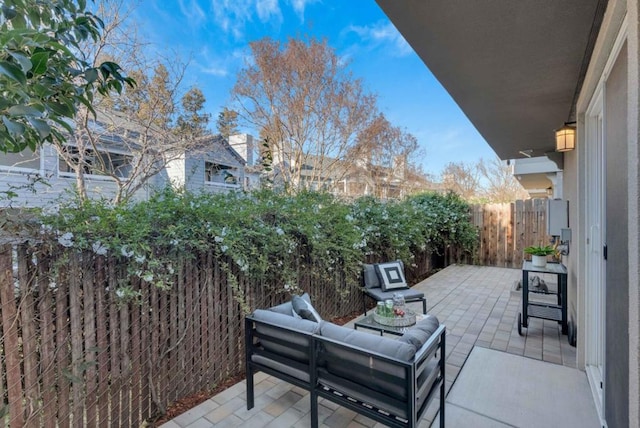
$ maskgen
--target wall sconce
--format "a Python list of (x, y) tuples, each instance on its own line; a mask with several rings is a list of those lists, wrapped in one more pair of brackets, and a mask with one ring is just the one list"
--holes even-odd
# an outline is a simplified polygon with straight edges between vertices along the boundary
[(575, 149), (576, 131), (575, 122), (571, 122), (569, 123), (565, 123), (563, 127), (559, 129), (555, 132), (556, 140), (556, 152), (563, 152), (570, 151)]

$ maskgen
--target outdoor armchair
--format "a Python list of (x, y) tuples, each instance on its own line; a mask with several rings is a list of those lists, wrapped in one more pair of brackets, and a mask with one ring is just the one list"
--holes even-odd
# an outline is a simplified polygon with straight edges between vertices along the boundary
[(401, 259), (393, 262), (374, 264), (364, 264), (362, 274), (363, 296), (363, 304), (364, 314), (367, 314), (366, 296), (377, 302), (391, 299), (395, 293), (399, 293), (403, 295), (406, 303), (422, 301), (423, 314), (427, 314), (426, 301), (424, 293), (410, 288), (406, 281), (404, 273), (404, 265)]

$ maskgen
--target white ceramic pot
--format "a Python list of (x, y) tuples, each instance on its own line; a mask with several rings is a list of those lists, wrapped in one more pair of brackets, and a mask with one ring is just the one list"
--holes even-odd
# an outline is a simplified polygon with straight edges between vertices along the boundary
[(532, 265), (535, 267), (546, 267), (547, 261), (547, 256), (533, 255), (532, 256)]

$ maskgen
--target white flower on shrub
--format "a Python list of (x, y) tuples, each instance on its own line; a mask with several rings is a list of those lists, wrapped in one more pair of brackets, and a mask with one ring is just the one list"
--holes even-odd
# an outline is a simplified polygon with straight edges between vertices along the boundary
[(51, 232), (52, 230), (52, 226), (43, 224), (41, 226), (41, 231), (40, 229), (41, 234), (46, 234)]
[(221, 231), (221, 235), (222, 237), (226, 236), (227, 232), (227, 228), (225, 225)]
[(125, 257), (129, 258), (133, 256), (134, 255), (134, 251), (129, 249), (127, 245), (124, 245), (121, 249), (121, 254)]
[(149, 283), (153, 281), (154, 277), (154, 275), (152, 273), (148, 272), (141, 278), (145, 281)]
[(284, 235), (284, 232), (282, 228), (278, 227), (276, 227), (276, 230), (275, 228), (277, 234), (281, 236)]
[(348, 214), (345, 217), (345, 219), (349, 222), (350, 222), (354, 221), (354, 217), (352, 215)]
[(285, 291), (289, 291), (292, 288), (290, 284), (286, 283), (284, 285), (284, 289)]
[(97, 241), (92, 244), (92, 248), (94, 252), (98, 255), (106, 255), (107, 253), (107, 247), (103, 245), (100, 241)]
[(178, 246), (179, 242), (179, 240), (177, 239), (172, 239), (170, 242), (172, 246)]
[(134, 258), (136, 262), (141, 264), (142, 262), (143, 264), (146, 259), (146, 256), (142, 255), (136, 255)]
[(219, 236), (215, 236), (214, 239), (214, 241), (218, 243), (223, 242), (224, 238)]
[(55, 281), (51, 281), (49, 282), (49, 286), (51, 289), (55, 289), (57, 287), (57, 283)]
[(224, 253), (228, 250), (228, 246), (224, 245), (220, 247), (221, 251)]
[(66, 247), (72, 247), (74, 243), (73, 242), (73, 233), (71, 232), (67, 232), (62, 235), (58, 237), (58, 242), (62, 245)]
[(175, 272), (173, 267), (170, 263), (167, 268), (168, 273), (170, 274), (174, 274), (174, 272)]
[(125, 295), (125, 291), (121, 289), (116, 289), (115, 293), (118, 298), (123, 298)]

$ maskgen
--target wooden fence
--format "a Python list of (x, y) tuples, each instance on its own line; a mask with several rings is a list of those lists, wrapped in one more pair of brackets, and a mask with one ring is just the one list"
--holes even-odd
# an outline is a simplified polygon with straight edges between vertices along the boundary
[[(0, 415), (11, 427), (138, 426), (165, 412), (168, 405), (179, 399), (201, 391), (209, 391), (224, 380), (243, 371), (243, 310), (233, 289), (239, 290), (250, 309), (268, 307), (290, 298), (282, 286), (250, 282), (236, 270), (231, 271), (238, 284), (232, 284), (222, 262), (211, 252), (196, 253), (191, 257), (176, 261), (174, 285), (170, 290), (163, 290), (128, 274), (126, 259), (99, 256), (91, 252), (79, 252), (22, 243), (0, 245)], [(343, 316), (361, 308), (361, 293), (357, 287), (336, 289), (335, 283), (344, 284), (344, 273), (336, 269), (335, 276), (320, 279), (309, 269), (300, 269), (304, 272), (299, 286), (311, 294), (316, 307), (324, 316)], [(121, 295), (122, 284), (129, 284), (130, 297)], [(426, 266), (414, 266), (411, 270), (424, 271)], [(428, 257), (424, 256), (420, 264), (428, 263)]]
[(520, 268), (523, 260), (523, 250), (528, 246), (540, 244), (549, 244), (549, 237), (546, 233), (546, 203), (544, 199), (519, 200), (509, 204), (498, 204), (474, 205), (472, 211), (472, 221), (479, 229), (479, 242), (472, 263), (482, 265), (515, 268)]

